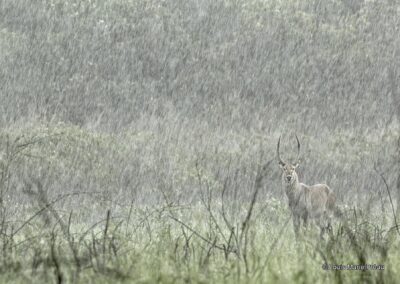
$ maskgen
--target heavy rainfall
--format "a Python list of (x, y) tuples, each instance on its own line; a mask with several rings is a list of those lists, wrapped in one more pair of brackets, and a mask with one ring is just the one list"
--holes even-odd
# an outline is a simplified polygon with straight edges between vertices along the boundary
[(400, 276), (400, 118), (400, 2), (393, 0), (144, 0), (0, 0), (0, 283), (371, 283), (395, 283)]

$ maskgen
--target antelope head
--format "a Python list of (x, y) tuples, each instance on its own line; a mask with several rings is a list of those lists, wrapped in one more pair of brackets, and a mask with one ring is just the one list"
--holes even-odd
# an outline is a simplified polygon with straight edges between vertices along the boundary
[(300, 145), (299, 139), (298, 138), (296, 134), (297, 145), (298, 151), (296, 161), (294, 164), (286, 162), (281, 158), (279, 148), (280, 150), (280, 141), (281, 137), (280, 136), (278, 141), (277, 148), (277, 154), (279, 165), (282, 171), (282, 177), (285, 183), (288, 184), (293, 184), (297, 182), (298, 182), (298, 177), (296, 171), (296, 169), (299, 165)]

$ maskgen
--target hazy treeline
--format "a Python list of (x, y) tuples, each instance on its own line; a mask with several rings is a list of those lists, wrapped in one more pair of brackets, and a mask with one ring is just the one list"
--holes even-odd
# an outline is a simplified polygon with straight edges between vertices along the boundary
[(2, 0), (0, 7), (1, 45), (1, 89), (2, 124), (24, 118), (38, 117), (48, 120), (54, 119), (85, 125), (98, 121), (101, 126), (109, 130), (126, 126), (154, 116), (160, 119), (172, 115), (230, 129), (250, 128), (260, 132), (275, 129), (278, 122), (282, 129), (294, 129), (315, 135), (344, 128), (356, 131), (381, 128), (392, 120), (399, 107), (400, 52), (399, 9), (396, 1), (320, 1), (266, 1), (260, 0), (210, 1), (42, 1), (38, 2)]

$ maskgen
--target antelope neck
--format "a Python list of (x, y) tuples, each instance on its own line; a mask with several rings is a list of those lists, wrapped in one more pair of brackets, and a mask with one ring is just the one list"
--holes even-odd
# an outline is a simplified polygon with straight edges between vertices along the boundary
[(284, 180), (285, 192), (289, 200), (295, 200), (298, 196), (300, 194), (300, 190), (299, 190), (297, 177), (294, 177), (294, 179), (292, 183), (291, 184), (287, 184)]

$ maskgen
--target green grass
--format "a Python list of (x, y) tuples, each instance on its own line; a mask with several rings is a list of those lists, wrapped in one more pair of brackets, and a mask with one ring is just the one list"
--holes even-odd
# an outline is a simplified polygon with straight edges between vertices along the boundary
[[(68, 281), (105, 283), (110, 281), (144, 283), (182, 283), (186, 282), (203, 283), (263, 283), (272, 281), (280, 283), (294, 282), (303, 283), (351, 283), (362, 281), (379, 282), (383, 279), (388, 283), (394, 283), (399, 275), (398, 267), (399, 259), (397, 252), (399, 247), (398, 236), (393, 230), (389, 233), (378, 224), (371, 223), (368, 227), (361, 224), (372, 220), (359, 215), (358, 226), (352, 217), (347, 225), (335, 224), (334, 236), (321, 241), (316, 230), (310, 229), (304, 233), (301, 240), (296, 241), (285, 209), (278, 214), (269, 203), (260, 201), (254, 210), (254, 217), (249, 225), (249, 230), (242, 244), (238, 246), (232, 241), (232, 248), (228, 248), (228, 243), (223, 236), (228, 237), (230, 232), (220, 215), (211, 221), (210, 212), (199, 205), (186, 206), (182, 208), (171, 206), (163, 209), (155, 207), (133, 208), (128, 222), (128, 214), (111, 215), (108, 223), (106, 217), (84, 236), (83, 232), (90, 227), (82, 223), (76, 215), (72, 213), (70, 232), (65, 236), (61, 226), (55, 222), (45, 227), (33, 224), (41, 223), (39, 218), (14, 237), (11, 243), (6, 244), (7, 237), (2, 237), (4, 251), (2, 257), (2, 279), (16, 281), (53, 282), (59, 276)], [(385, 271), (323, 271), (322, 266), (326, 261), (330, 264), (381, 264), (385, 266)], [(234, 223), (234, 231), (240, 233), (241, 222)], [(79, 265), (77, 265), (71, 245), (75, 250)], [(244, 205), (237, 213), (243, 213), (247, 210)], [(185, 225), (177, 222), (174, 218), (179, 218)], [(217, 207), (211, 211), (218, 215)], [(286, 207), (279, 202), (279, 207)], [(217, 225), (222, 227), (220, 233)], [(121, 210), (129, 211), (129, 207)]]

